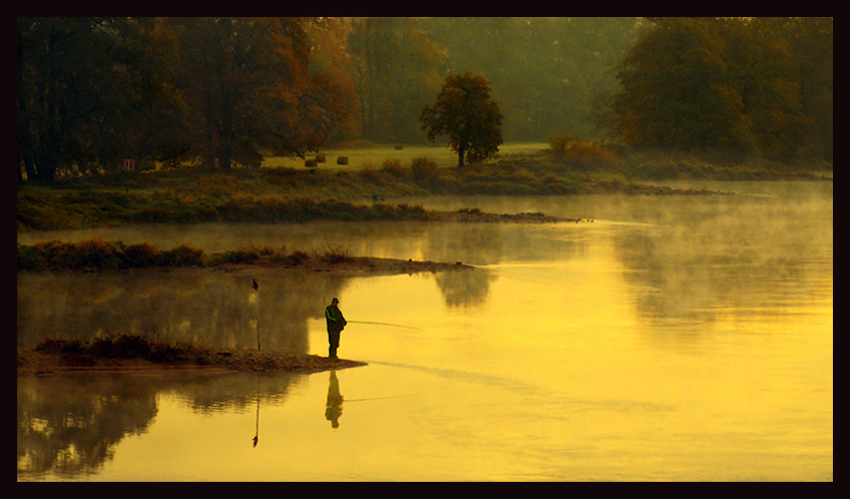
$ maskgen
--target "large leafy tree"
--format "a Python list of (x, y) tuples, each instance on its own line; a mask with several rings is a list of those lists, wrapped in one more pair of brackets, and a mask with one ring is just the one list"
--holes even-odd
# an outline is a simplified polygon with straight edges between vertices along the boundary
[(178, 149), (173, 139), (179, 137), (180, 112), (179, 101), (168, 76), (170, 47), (153, 18), (99, 17), (25, 17), (17, 19), (17, 69), (18, 181), (25, 177), (29, 182), (53, 183), (57, 175), (90, 171), (109, 173), (119, 170), (122, 159), (160, 159)]
[(602, 91), (613, 92), (616, 82), (610, 69), (631, 45), (639, 18), (584, 17), (425, 17), (417, 19), (422, 29), (443, 50), (442, 69), (443, 73), (469, 71), (486, 76), (492, 82), (493, 94), (505, 116), (503, 130), (506, 140), (540, 141), (561, 133), (586, 136), (595, 133), (588, 115), (597, 93)]
[(781, 159), (814, 158), (832, 160), (833, 44), (832, 18), (649, 18), (653, 26), (635, 45), (621, 64), (617, 76), (621, 85), (602, 121), (625, 143), (633, 146), (694, 149), (723, 148)]
[(470, 162), (482, 161), (497, 154), (499, 145), (503, 143), (501, 128), (503, 118), (497, 102), (492, 98), (489, 80), (474, 73), (467, 72), (461, 75), (448, 74), (433, 106), (425, 106), (421, 113), (420, 120), (429, 140), (434, 142), (439, 135), (447, 138), (449, 147), (458, 154), (458, 166), (463, 167), (467, 158)]
[(279, 154), (293, 153), (299, 154), (318, 149), (345, 113), (345, 109), (338, 100), (336, 88), (323, 75), (311, 75), (308, 69), (310, 48), (303, 18), (251, 18), (206, 17), (202, 18), (179, 18), (171, 21), (179, 39), (183, 89), (191, 114), (198, 124), (197, 153), (207, 166), (229, 172), (234, 163), (256, 167), (261, 163), (263, 149)]
[(735, 141), (741, 131), (742, 103), (727, 74), (727, 65), (723, 58), (723, 42), (712, 34), (711, 22), (684, 18), (672, 18), (666, 20), (640, 40), (621, 64), (618, 74), (622, 89), (613, 102), (615, 120), (613, 124), (620, 136), (629, 144), (663, 148), (682, 147), (690, 149), (721, 146), (739, 146)]

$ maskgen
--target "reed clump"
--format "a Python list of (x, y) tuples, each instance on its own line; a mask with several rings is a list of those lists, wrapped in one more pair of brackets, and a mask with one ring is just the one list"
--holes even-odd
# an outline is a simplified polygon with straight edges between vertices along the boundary
[(182, 362), (192, 362), (202, 365), (208, 362), (208, 355), (203, 349), (190, 344), (159, 342), (145, 336), (129, 334), (120, 334), (86, 340), (51, 338), (44, 339), (33, 349), (37, 352), (48, 354), (59, 354), (65, 357), (71, 364), (82, 365), (93, 365), (96, 359), (109, 359), (120, 360), (139, 359), (160, 364), (166, 364)]
[(351, 262), (355, 259), (348, 248), (343, 246), (330, 246), (324, 251), (305, 252), (301, 250), (287, 251), (285, 247), (278, 248), (249, 246), (218, 253), (207, 253), (196, 247), (184, 244), (169, 250), (162, 250), (149, 243), (125, 244), (119, 241), (107, 241), (97, 238), (74, 243), (59, 241), (42, 242), (31, 245), (17, 244), (17, 270), (22, 271), (67, 270), (82, 270), (86, 271), (155, 268), (208, 267), (230, 264), (254, 264), (264, 261), (274, 264), (292, 267), (302, 266), (312, 261), (334, 264)]
[(580, 170), (602, 169), (611, 170), (616, 170), (620, 168), (620, 159), (616, 154), (602, 144), (584, 138), (567, 135), (557, 135), (549, 138), (550, 156), (556, 161)]

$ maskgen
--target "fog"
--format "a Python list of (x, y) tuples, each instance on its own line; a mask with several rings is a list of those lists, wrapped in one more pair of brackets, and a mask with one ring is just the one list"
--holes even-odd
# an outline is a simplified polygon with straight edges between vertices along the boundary
[[(232, 348), (255, 348), (258, 331), (264, 348), (322, 355), (328, 350), (322, 311), (334, 295), (351, 324), (341, 333), (340, 356), (365, 361), (367, 366), (311, 375), (249, 374), (220, 377), (32, 378), (18, 381), (19, 435), (18, 480), (436, 480), (760, 480), (833, 480), (833, 207), (831, 182), (723, 184), (733, 194), (706, 196), (616, 196), (427, 198), (428, 206), (449, 209), (471, 205), (495, 212), (541, 211), (558, 215), (587, 215), (593, 222), (548, 224), (342, 223), (168, 227), (134, 233), (122, 229), (44, 234), (48, 238), (102, 237), (127, 241), (136, 237), (166, 247), (187, 239), (210, 250), (250, 244), (293, 247), (343, 242), (355, 254), (465, 262), (476, 266), (466, 272), (362, 277), (269, 269), (22, 273), (18, 275), (18, 344), (32, 345), (45, 335), (80, 337), (128, 332)], [(81, 432), (69, 435), (57, 414), (73, 414)], [(251, 278), (260, 281), (260, 293), (251, 291)]]

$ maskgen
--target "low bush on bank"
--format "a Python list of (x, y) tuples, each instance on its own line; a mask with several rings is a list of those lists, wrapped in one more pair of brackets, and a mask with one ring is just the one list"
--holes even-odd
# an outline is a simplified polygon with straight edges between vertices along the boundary
[(550, 156), (557, 162), (568, 165), (580, 170), (601, 169), (618, 169), (620, 165), (620, 158), (616, 154), (599, 143), (582, 138), (565, 135), (558, 135), (549, 138)]
[(162, 251), (152, 245), (145, 243), (126, 245), (121, 242), (110, 242), (97, 237), (76, 243), (57, 241), (43, 242), (32, 245), (17, 245), (18, 262), (18, 270), (34, 270), (57, 269), (86, 270), (100, 269), (109, 270), (133, 268), (201, 266), (207, 264), (203, 250), (184, 244), (170, 250)]
[(149, 338), (142, 336), (126, 334), (88, 340), (75, 340), (48, 338), (41, 341), (34, 350), (38, 352), (63, 355), (76, 358), (79, 364), (86, 364), (87, 358), (90, 362), (94, 359), (140, 359), (155, 363), (171, 363), (189, 361), (203, 364), (206, 353), (201, 349), (192, 345), (156, 342)]
[(57, 241), (37, 243), (33, 245), (17, 245), (17, 269), (25, 271), (58, 270), (108, 270), (153, 268), (210, 267), (227, 264), (252, 264), (264, 259), (271, 263), (293, 267), (302, 265), (312, 260), (333, 264), (349, 262), (354, 259), (347, 247), (338, 246), (330, 247), (323, 252), (318, 251), (310, 253), (299, 250), (287, 252), (285, 248), (275, 249), (268, 247), (251, 247), (232, 250), (220, 253), (208, 254), (201, 249), (185, 244), (169, 250), (162, 250), (148, 243), (127, 244), (96, 238), (76, 243)]

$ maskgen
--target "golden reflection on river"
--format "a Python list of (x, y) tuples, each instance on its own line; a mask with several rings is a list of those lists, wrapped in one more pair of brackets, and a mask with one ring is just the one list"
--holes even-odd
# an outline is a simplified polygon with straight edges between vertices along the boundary
[[(320, 274), (295, 278), (266, 273), (260, 307), (241, 291), (253, 275), (202, 271), (186, 275), (72, 278), (18, 275), (18, 343), (27, 343), (70, 316), (77, 336), (125, 323), (167, 336), (195, 335), (211, 343), (252, 348), (258, 307), (269, 347), (326, 355), (327, 341), (321, 311), (333, 295), (351, 324), (342, 332), (339, 356), (369, 362), (366, 367), (307, 375), (245, 374), (203, 377), (18, 379), (18, 480), (330, 481), (347, 480), (706, 480), (831, 481), (833, 477), (833, 311), (832, 190), (811, 186), (817, 195), (647, 199), (539, 199), (538, 211), (569, 216), (596, 209), (594, 223), (529, 226), (400, 226), (381, 243), (374, 226), (368, 237), (349, 236), (352, 246), (385, 256), (468, 262), (480, 267), (472, 272), (389, 276), (349, 279)], [(527, 198), (507, 210), (508, 199), (469, 200), (486, 211), (526, 211)], [(74, 304), (62, 283), (86, 290)], [(292, 229), (303, 235), (313, 228)]]

